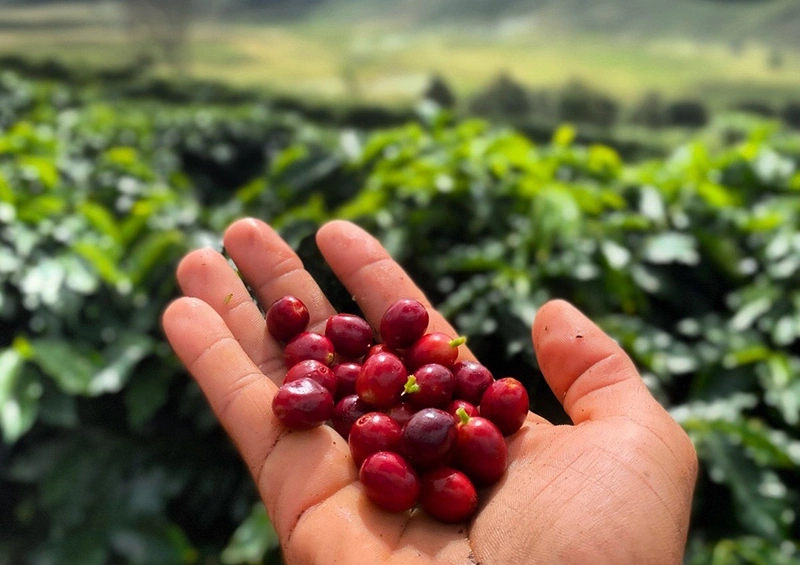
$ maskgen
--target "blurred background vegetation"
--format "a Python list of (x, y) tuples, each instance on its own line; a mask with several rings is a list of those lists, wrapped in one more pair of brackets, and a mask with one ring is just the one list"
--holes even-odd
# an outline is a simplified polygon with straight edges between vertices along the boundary
[(357, 309), (320, 259), (312, 240), (315, 229), (329, 218), (351, 218), (381, 239), (497, 375), (512, 374), (527, 383), (534, 410), (559, 423), (567, 420), (538, 373), (528, 330), (538, 307), (552, 296), (570, 299), (596, 320), (631, 353), (651, 390), (691, 435), (701, 457), (701, 467), (686, 564), (799, 564), (800, 556), (800, 219), (800, 8), (793, 0), (441, 0), (390, 2), (379, 0), (132, 0), (81, 2), (0, 0), (0, 565), (281, 564), (277, 540), (245, 469), (190, 378), (171, 354), (159, 326), (160, 312), (178, 292), (173, 273), (180, 256), (201, 245), (220, 246), (220, 233), (231, 220), (249, 213), (271, 222), (292, 244), (341, 310)]

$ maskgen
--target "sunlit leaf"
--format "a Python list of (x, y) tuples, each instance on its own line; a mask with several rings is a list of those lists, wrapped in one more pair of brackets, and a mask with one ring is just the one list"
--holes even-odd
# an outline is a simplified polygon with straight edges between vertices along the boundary
[(3, 440), (7, 443), (13, 443), (28, 431), (35, 421), (38, 410), (38, 401), (41, 394), (41, 387), (32, 375), (25, 372), (25, 358), (14, 347), (0, 351), (0, 428), (2, 432)]
[(33, 360), (45, 374), (54, 380), (63, 391), (72, 394), (84, 395), (90, 393), (93, 379), (102, 366), (102, 362), (98, 357), (94, 357), (77, 349), (74, 344), (66, 340), (44, 339), (36, 339), (31, 341), (33, 352)]
[(248, 517), (238, 526), (228, 544), (220, 555), (221, 561), (227, 565), (253, 565), (262, 563), (265, 553), (279, 544), (276, 532), (270, 522), (263, 504), (259, 502), (254, 505)]

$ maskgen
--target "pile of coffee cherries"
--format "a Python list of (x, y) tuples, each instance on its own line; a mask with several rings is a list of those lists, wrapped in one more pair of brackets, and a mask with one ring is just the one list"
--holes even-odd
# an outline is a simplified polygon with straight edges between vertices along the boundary
[(368, 322), (359, 316), (341, 313), (327, 319), (324, 335), (308, 331), (309, 311), (297, 297), (285, 296), (272, 303), (266, 314), (267, 329), (273, 337), (282, 343), (287, 374), (273, 401), (273, 412), (286, 428), (303, 431), (329, 422), (347, 441), (367, 497), (376, 505), (390, 512), (404, 512), (418, 505), (434, 518), (447, 523), (466, 522), (478, 507), (477, 489), (494, 484), (502, 478), (507, 468), (508, 458), (506, 439), (523, 425), (529, 408), (528, 392), (520, 382), (512, 378), (495, 379), (486, 367), (474, 361), (458, 361), (458, 348), (466, 339), (437, 332), (426, 333), (430, 318), (425, 306), (413, 299), (399, 299), (388, 308), (380, 321), (378, 343)]

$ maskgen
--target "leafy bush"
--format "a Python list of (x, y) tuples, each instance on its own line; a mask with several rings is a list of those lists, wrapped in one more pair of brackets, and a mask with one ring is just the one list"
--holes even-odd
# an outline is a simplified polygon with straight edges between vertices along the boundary
[(616, 122), (618, 113), (618, 105), (612, 98), (590, 88), (586, 85), (579, 81), (573, 81), (565, 86), (560, 93), (557, 106), (557, 115), (560, 120), (564, 121), (595, 125), (603, 127), (610, 127)]
[(443, 115), (372, 133), (319, 129), (289, 113), (271, 114), (261, 105), (224, 108), (105, 102), (85, 92), (0, 75), (0, 425), (3, 435), (0, 510), (10, 518), (0, 534), (0, 563), (166, 563), (252, 563), (279, 560), (276, 541), (247, 474), (196, 388), (168, 350), (159, 328), (159, 313), (177, 291), (172, 273), (181, 254), (199, 245), (218, 246), (221, 229), (232, 219), (248, 213), (269, 220), (286, 237), (342, 309), (355, 309), (348, 295), (335, 283), (312, 244), (315, 229), (332, 217), (353, 219), (378, 236), (496, 373), (518, 375), (531, 390), (534, 410), (559, 423), (567, 419), (537, 372), (528, 330), (539, 306), (550, 297), (564, 297), (577, 304), (614, 336), (634, 358), (650, 388), (692, 436), (702, 462), (687, 563), (800, 563), (796, 511), (800, 490), (800, 286), (800, 142), (777, 143), (766, 128), (749, 129), (741, 143), (725, 147), (707, 131), (702, 139), (676, 148), (667, 159), (626, 163), (607, 145), (576, 145), (574, 129), (562, 126), (548, 143), (536, 144), (515, 131), (472, 120), (452, 123)]
[(709, 112), (702, 102), (694, 100), (678, 100), (669, 104), (666, 109), (666, 121), (668, 125), (686, 127), (699, 128), (705, 126), (709, 121)]
[(506, 120), (518, 120), (526, 117), (531, 109), (528, 90), (507, 73), (502, 73), (473, 98), (470, 103), (470, 112), (477, 116)]

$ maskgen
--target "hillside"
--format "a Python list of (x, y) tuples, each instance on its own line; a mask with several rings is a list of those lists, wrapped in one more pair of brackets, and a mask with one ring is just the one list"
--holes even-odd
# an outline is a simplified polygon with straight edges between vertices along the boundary
[(604, 33), (625, 34), (633, 38), (658, 36), (738, 42), (756, 40), (781, 45), (800, 46), (800, 4), (794, 0), (640, 0), (430, 0), (426, 2), (415, 0), (399, 3), (382, 0), (326, 0), (315, 4), (317, 17), (402, 17), (419, 22), (438, 23), (460, 23), (466, 21), (507, 24), (524, 17), (540, 27)]

